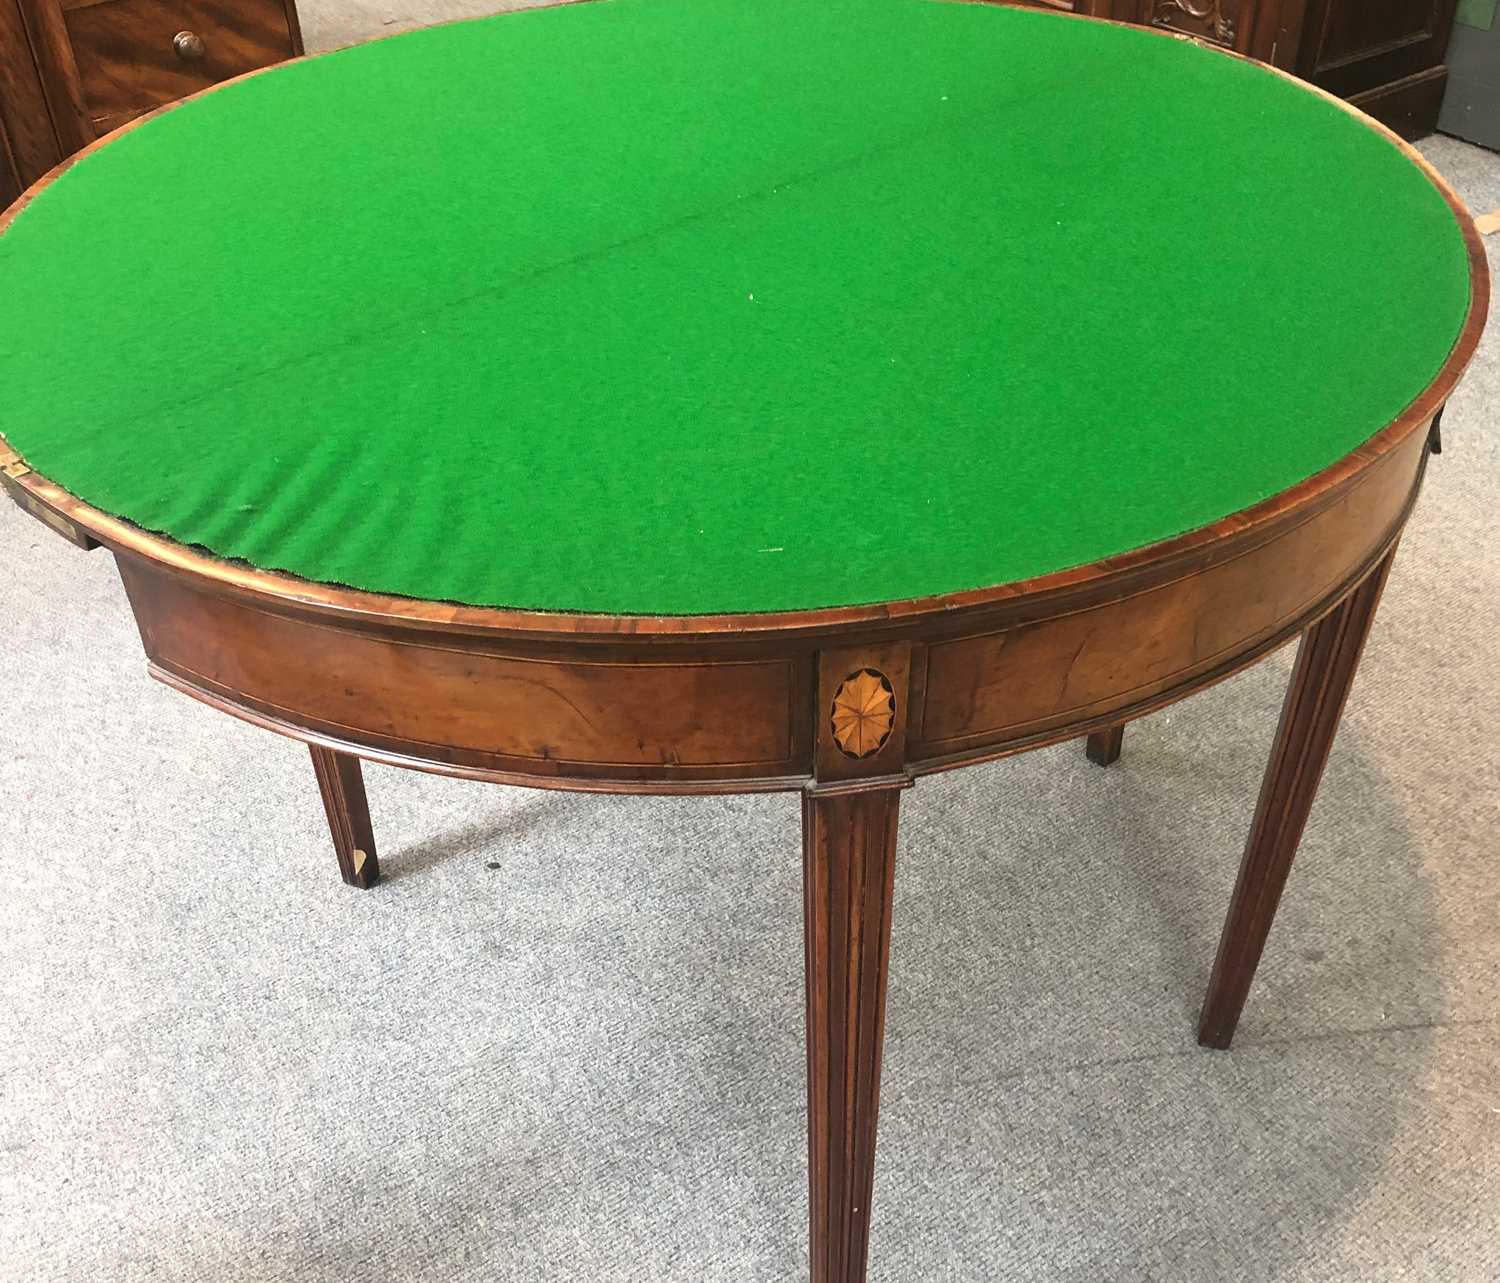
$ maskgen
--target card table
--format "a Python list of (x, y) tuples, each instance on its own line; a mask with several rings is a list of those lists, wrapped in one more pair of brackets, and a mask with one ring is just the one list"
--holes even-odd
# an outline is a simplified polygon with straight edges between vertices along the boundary
[(368, 889), (380, 875), (360, 760), (517, 785), (626, 792), (786, 791), (803, 812), (811, 1260), (814, 1283), (858, 1283), (866, 1273), (899, 797), (919, 777), (1079, 737), (1102, 766), (1119, 756), (1124, 725), (1302, 639), (1197, 1031), (1206, 1047), (1229, 1047), (1448, 397), (1478, 343), (1489, 294), (1484, 255), (1467, 211), (1419, 155), (1360, 114), (1270, 68), (1163, 33), (1033, 10), (908, 0), (599, 0), (415, 32), (248, 75), (118, 131), (36, 185), (2, 220), (0, 286), (12, 324), (0, 336), (0, 479), (15, 501), (74, 543), (113, 552), (153, 676), (209, 705), (309, 745), (344, 881)]

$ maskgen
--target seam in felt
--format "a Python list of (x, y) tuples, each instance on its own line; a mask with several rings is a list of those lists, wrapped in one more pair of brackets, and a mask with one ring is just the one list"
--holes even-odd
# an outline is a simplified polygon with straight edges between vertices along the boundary
[[(131, 430), (170, 408), (196, 405), (215, 398), (228, 388), (240, 388), (395, 334), (418, 317), (438, 318), (485, 298), (501, 299), (524, 292), (530, 285), (584, 264), (606, 260), (622, 251), (640, 246), (680, 229), (727, 218), (792, 186), (814, 186), (824, 178), (857, 172), (875, 160), (906, 151), (931, 138), (978, 132), (987, 127), (986, 117), (998, 107), (1028, 96), (1020, 92), (986, 99), (982, 107), (955, 114), (962, 128), (945, 121), (942, 127), (910, 133), (883, 146), (871, 148), (835, 163), (780, 179), (769, 179), (754, 191), (653, 226), (601, 246), (593, 247), (479, 289), (447, 297), (436, 305), (387, 324), (352, 332), (313, 348), (306, 349), (287, 359), (245, 369), (244, 377), (220, 381), (190, 396), (168, 397), (130, 417), (113, 420), (100, 426), (105, 430)], [(1107, 63), (1091, 67), (1090, 83), (1100, 83), (1129, 59), (1123, 54)], [(149, 134), (146, 126), (119, 139), (120, 143)], [(1018, 13), (1014, 16), (1046, 21), (1047, 15)], [(44, 190), (45, 195), (62, 186), (62, 179)], [(1047, 101), (1058, 96), (1054, 87)]]

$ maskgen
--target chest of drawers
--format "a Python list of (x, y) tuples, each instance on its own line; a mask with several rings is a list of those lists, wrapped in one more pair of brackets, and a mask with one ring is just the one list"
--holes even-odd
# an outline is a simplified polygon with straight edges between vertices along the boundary
[(130, 119), (230, 77), (302, 53), (302, 42), (294, 0), (0, 0), (0, 208), (64, 157)]

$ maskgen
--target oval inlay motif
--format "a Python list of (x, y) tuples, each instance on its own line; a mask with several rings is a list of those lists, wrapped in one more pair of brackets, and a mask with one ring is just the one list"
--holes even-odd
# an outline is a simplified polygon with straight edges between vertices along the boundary
[(831, 713), (832, 734), (839, 749), (851, 758), (865, 758), (877, 752), (889, 738), (895, 719), (895, 694), (886, 676), (873, 669), (860, 669), (846, 678), (834, 696)]

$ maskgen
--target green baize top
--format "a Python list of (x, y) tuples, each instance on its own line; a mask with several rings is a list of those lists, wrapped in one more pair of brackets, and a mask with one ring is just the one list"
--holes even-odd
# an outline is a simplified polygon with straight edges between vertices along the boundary
[(0, 430), (33, 468), (99, 508), (222, 557), (355, 588), (480, 605), (643, 615), (777, 611), (904, 599), (1012, 582), (1142, 547), (1244, 509), (1326, 468), (1394, 419), (1431, 383), (1455, 344), (1471, 297), (1464, 238), (1443, 196), (1398, 147), (1334, 103), (1252, 63), (1149, 32), (1026, 10), (909, 0), (599, 0), (424, 30), (281, 66), (172, 108), (83, 158), (39, 194), (0, 238)]

